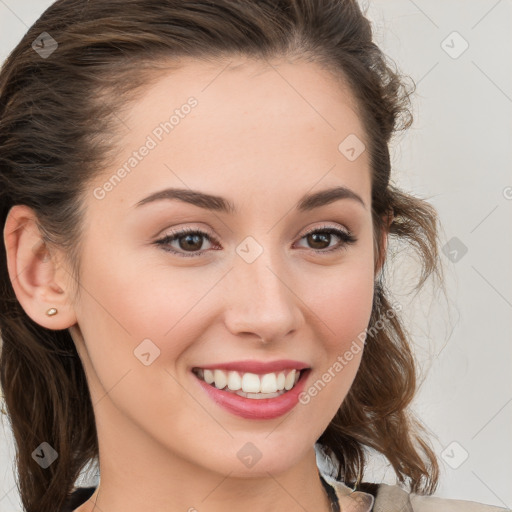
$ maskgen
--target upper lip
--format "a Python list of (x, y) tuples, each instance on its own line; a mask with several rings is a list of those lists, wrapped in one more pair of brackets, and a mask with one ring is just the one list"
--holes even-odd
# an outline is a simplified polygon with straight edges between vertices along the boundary
[(237, 361), (198, 366), (196, 368), (215, 370), (214, 369), (233, 371), (248, 372), (250, 373), (263, 374), (275, 372), (287, 369), (295, 369), (300, 370), (309, 368), (309, 365), (303, 362), (292, 360), (279, 360), (267, 362), (252, 360), (246, 360), (242, 361)]

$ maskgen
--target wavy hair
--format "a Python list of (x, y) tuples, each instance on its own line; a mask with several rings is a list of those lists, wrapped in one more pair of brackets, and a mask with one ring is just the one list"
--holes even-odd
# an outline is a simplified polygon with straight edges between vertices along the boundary
[[(58, 0), (39, 18), (8, 57), (0, 72), (0, 225), (4, 226), (10, 207), (21, 203), (34, 209), (44, 241), (64, 249), (78, 284), (80, 268), (80, 249), (84, 191), (92, 179), (100, 173), (116, 149), (117, 114), (137, 97), (135, 93), (183, 56), (211, 60), (240, 56), (261, 59), (281, 57), (315, 61), (341, 79), (351, 88), (368, 139), (372, 184), (372, 210), (375, 242), (391, 220), (389, 237), (410, 246), (422, 263), (417, 286), (439, 271), (436, 211), (425, 201), (400, 190), (390, 182), (391, 163), (388, 146), (394, 133), (411, 125), (410, 88), (392, 63), (372, 40), (372, 28), (355, 0), (87, 0)], [(1, 335), (0, 382), (16, 445), (17, 484), (26, 512), (50, 512), (61, 508), (84, 467), (99, 456), (94, 414), (84, 370), (68, 330), (49, 330), (32, 321), (17, 301), (8, 272), (3, 238), (0, 247), (0, 331)], [(376, 277), (374, 303), (361, 365), (347, 397), (318, 441), (337, 466), (337, 477), (347, 482), (361, 482), (370, 448), (382, 453), (393, 467), (400, 482), (416, 492), (431, 493), (437, 485), (438, 467), (435, 455), (408, 409), (416, 390), (415, 364), (408, 337), (397, 314), (378, 329), (374, 326), (391, 307), (383, 272)], [(43, 470), (30, 455), (43, 439), (58, 451), (58, 461)], [(33, 41), (45, 31), (59, 44), (53, 53), (42, 58), (32, 47)], [(385, 259), (376, 243), (378, 261)]]

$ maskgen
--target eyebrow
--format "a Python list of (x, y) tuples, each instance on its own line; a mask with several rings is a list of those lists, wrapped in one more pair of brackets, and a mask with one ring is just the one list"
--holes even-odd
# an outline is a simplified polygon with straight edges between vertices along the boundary
[[(220, 196), (205, 193), (188, 189), (169, 188), (154, 193), (136, 203), (134, 207), (139, 207), (160, 200), (179, 200), (209, 210), (225, 213), (236, 213), (236, 207), (232, 202)], [(354, 200), (366, 208), (364, 201), (357, 193), (346, 187), (342, 186), (336, 187), (305, 195), (301, 198), (297, 204), (296, 209), (302, 212), (309, 211), (316, 208), (327, 205), (338, 200), (347, 199)]]

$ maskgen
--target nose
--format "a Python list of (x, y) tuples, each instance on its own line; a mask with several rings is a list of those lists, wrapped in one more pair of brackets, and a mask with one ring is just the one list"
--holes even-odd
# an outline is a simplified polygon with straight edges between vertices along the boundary
[(264, 251), (255, 261), (249, 263), (236, 256), (233, 270), (229, 273), (229, 281), (226, 285), (227, 293), (225, 307), (225, 321), (227, 329), (235, 336), (258, 339), (263, 339), (265, 343), (281, 340), (299, 330), (304, 320), (301, 308), (302, 300), (294, 290), (294, 277), (284, 264)]

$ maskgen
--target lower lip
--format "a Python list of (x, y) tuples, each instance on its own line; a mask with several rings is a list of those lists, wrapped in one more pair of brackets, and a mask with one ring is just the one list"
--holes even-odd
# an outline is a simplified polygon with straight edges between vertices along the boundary
[(295, 386), (290, 390), (275, 398), (261, 399), (251, 399), (239, 396), (234, 393), (220, 390), (198, 378), (195, 374), (192, 374), (196, 380), (210, 397), (219, 405), (231, 413), (246, 419), (273, 419), (281, 416), (292, 410), (298, 404), (298, 398), (303, 389), (310, 371), (309, 369), (302, 372), (299, 380)]

